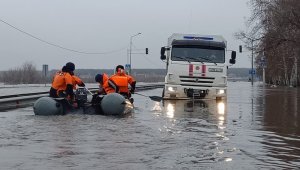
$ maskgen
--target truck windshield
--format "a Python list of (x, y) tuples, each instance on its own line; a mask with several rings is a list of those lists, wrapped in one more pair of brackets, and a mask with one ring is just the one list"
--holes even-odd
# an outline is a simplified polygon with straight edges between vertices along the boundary
[(224, 48), (216, 47), (198, 46), (184, 45), (176, 45), (172, 47), (171, 60), (174, 61), (180, 61), (199, 62), (218, 63), (225, 63), (225, 50)]

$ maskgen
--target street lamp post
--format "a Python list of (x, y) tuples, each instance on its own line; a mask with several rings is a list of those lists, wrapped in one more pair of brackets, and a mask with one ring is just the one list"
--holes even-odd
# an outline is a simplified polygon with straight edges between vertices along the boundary
[(132, 46), (132, 38), (141, 34), (142, 33), (138, 33), (136, 34), (131, 36), (130, 39), (130, 44), (129, 57), (129, 63), (130, 65), (129, 74), (131, 74), (131, 70), (132, 66), (131, 60)]

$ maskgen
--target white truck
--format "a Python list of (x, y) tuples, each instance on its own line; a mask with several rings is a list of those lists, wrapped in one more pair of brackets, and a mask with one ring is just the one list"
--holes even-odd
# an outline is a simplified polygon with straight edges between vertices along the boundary
[(231, 58), (227, 64), (225, 55), (230, 50), (226, 50), (226, 41), (222, 36), (212, 35), (184, 34), (180, 34), (176, 33), (169, 37), (167, 46), (161, 48), (161, 60), (166, 62), (167, 73), (165, 79), (165, 84), (163, 92), (163, 99), (222, 99), (226, 98), (227, 80), (227, 70), (229, 64), (235, 64), (236, 55), (236, 51), (231, 51)]

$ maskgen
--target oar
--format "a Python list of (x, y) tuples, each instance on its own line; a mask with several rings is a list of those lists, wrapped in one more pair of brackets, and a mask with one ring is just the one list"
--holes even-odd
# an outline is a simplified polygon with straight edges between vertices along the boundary
[(89, 94), (92, 95), (94, 94), (88, 89), (89, 88), (84, 87)]
[(134, 92), (136, 93), (133, 93), (144, 97), (149, 97), (151, 100), (159, 102), (162, 100), (163, 100), (163, 98), (159, 96), (149, 96), (142, 94)]

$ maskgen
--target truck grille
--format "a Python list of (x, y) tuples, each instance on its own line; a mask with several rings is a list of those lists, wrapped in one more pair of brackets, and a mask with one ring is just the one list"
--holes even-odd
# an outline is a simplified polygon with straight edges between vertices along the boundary
[(179, 76), (181, 83), (181, 85), (186, 86), (190, 86), (207, 87), (212, 87), (212, 85), (215, 79), (214, 77), (208, 77), (192, 76)]

